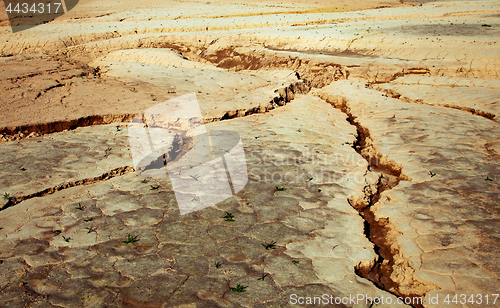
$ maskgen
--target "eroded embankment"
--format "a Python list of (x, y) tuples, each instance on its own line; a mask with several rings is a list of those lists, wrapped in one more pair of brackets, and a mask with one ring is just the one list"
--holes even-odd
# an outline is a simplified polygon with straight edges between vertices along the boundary
[[(440, 287), (419, 278), (415, 275), (415, 269), (411, 266), (409, 261), (403, 254), (398, 243), (397, 238), (401, 233), (396, 225), (387, 217), (377, 217), (374, 207), (380, 199), (383, 192), (391, 189), (398, 185), (401, 180), (411, 180), (402, 173), (403, 166), (387, 158), (378, 152), (374, 146), (369, 130), (362, 126), (350, 109), (345, 98), (341, 96), (318, 95), (323, 99), (347, 115), (347, 121), (356, 127), (357, 133), (357, 139), (353, 147), (368, 163), (368, 169), (365, 178), (366, 185), (363, 190), (363, 196), (351, 196), (348, 200), (349, 204), (356, 210), (364, 220), (366, 237), (374, 244), (375, 253), (379, 256), (376, 260), (368, 260), (360, 263), (355, 267), (356, 274), (371, 281), (380, 288), (403, 298), (412, 298), (412, 306), (418, 308), (424, 307), (417, 301), (424, 297), (426, 293)], [(370, 182), (366, 179), (369, 171), (379, 172), (378, 180)]]
[[(63, 120), (45, 123), (30, 124), (11, 127), (0, 128), (0, 143), (28, 138), (75, 129), (81, 127), (117, 123), (130, 122), (137, 114), (116, 114), (96, 115), (81, 117), (77, 119)], [(292, 83), (285, 87), (276, 90), (277, 95), (270, 101), (266, 105), (262, 105), (250, 108), (245, 108), (228, 111), (219, 117), (213, 118), (207, 118), (203, 120), (208, 123), (247, 116), (252, 114), (269, 112), (269, 111), (284, 105), (290, 102), (295, 98), (295, 94), (305, 94), (309, 92), (311, 83), (306, 80), (301, 80)]]

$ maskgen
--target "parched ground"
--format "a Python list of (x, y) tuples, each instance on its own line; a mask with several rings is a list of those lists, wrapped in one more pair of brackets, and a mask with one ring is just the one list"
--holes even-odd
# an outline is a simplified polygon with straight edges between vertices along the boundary
[[(500, 4), (494, 1), (248, 1), (244, 3), (220, 1), (81, 1), (73, 10), (51, 22), (13, 33), (5, 14), (0, 16), (0, 192), (4, 197), (0, 205), (0, 307), (280, 307), (303, 306), (369, 307), (497, 307), (500, 303), (500, 208), (499, 195), (500, 123)], [(240, 134), (246, 158), (248, 184), (228, 200), (182, 216), (170, 178), (149, 178), (135, 172), (129, 141), (129, 122), (137, 115), (161, 102), (195, 92), (207, 131), (231, 130)], [(194, 182), (208, 175), (190, 176)]]

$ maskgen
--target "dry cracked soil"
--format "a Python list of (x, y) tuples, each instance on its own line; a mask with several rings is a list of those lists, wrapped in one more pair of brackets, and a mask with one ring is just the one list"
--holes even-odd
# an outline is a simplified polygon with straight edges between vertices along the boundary
[[(81, 0), (71, 11), (44, 24), (18, 16), (11, 20), (32, 26), (12, 29), (1, 4), (0, 23), (0, 201), (0, 307), (187, 307), (500, 307), (500, 3), (490, 0), (468, 1), (344, 1), (192, 1), (115, 1)], [(200, 183), (217, 183), (217, 170), (192, 175), (187, 168), (165, 177), (153, 177), (139, 171), (133, 157), (131, 122), (141, 118), (145, 110), (185, 95), (195, 95), (207, 134), (231, 130), (241, 137), (245, 182), (226, 199), (219, 189), (207, 197)], [(193, 145), (188, 142), (171, 148), (159, 171), (165, 172), (171, 162), (186, 158)], [(182, 200), (193, 202), (215, 195), (217, 202), (188, 213), (180, 213)], [(180, 188), (175, 183), (184, 170), (191, 181)], [(223, 154), (227, 176), (232, 172)]]

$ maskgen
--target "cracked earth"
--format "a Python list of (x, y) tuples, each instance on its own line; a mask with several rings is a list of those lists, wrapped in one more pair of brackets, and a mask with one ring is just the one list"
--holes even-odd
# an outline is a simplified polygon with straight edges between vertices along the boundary
[[(500, 5), (494, 1), (361, 1), (295, 2), (249, 1), (245, 3), (178, 1), (108, 2), (82, 0), (73, 10), (51, 22), (12, 34), (7, 17), (0, 14), (0, 193), (5, 196), (0, 202), (0, 307), (295, 307), (292, 298), (367, 296), (386, 300), (378, 305), (367, 300), (328, 304), (333, 307), (499, 307), (492, 300), (500, 291), (500, 213), (499, 190), (500, 128)], [(196, 94), (207, 131), (230, 130), (241, 135), (249, 178), (246, 186), (232, 197), (210, 207), (181, 216), (170, 178), (147, 178), (135, 172), (128, 136), (128, 123), (139, 113), (157, 104), (190, 93)], [(467, 301), (452, 299), (465, 293)]]

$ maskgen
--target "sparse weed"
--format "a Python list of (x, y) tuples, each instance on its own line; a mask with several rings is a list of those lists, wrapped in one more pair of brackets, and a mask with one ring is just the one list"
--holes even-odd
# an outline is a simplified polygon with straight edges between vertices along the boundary
[(4, 193), (2, 198), (5, 200), (8, 200), (10, 198), (10, 194), (6, 192)]
[(221, 267), (223, 263), (221, 262), (217, 262), (216, 260), (215, 265), (215, 266), (217, 269), (221, 268)]
[(297, 264), (299, 264), (299, 261), (296, 260), (292, 260), (292, 263)]
[(236, 292), (240, 292), (238, 293), (245, 292), (247, 291), (245, 289), (249, 286), (244, 286), (239, 283), (238, 282), (235, 288), (229, 287), (231, 291)]
[(230, 213), (226, 211), (226, 215), (223, 217), (225, 220), (226, 221), (235, 221), (234, 218), (234, 216)]
[(266, 277), (270, 274), (267, 273), (266, 274), (262, 274), (261, 278), (256, 279), (258, 280), (262, 280), (262, 282), (265, 278)]
[(88, 231), (88, 235), (89, 234), (93, 232), (97, 233), (95, 228), (91, 227), (85, 229), (89, 230)]
[(149, 182), (145, 179), (140, 182), (144, 184), (148, 183)]
[(199, 175), (194, 175), (196, 176), (189, 175), (190, 177), (197, 181), (198, 181)]
[(276, 245), (274, 245), (278, 242), (276, 241), (268, 243), (267, 244), (261, 243), (262, 246), (265, 247), (266, 250), (275, 249), (276, 249)]
[(84, 222), (88, 222), (93, 221), (93, 218), (91, 217), (92, 218), (84, 219)]
[(158, 185), (150, 185), (150, 190), (158, 190), (160, 186)]
[(493, 181), (493, 179), (492, 179), (487, 176), (485, 180), (486, 181)]
[(283, 187), (281, 188), (277, 186), (275, 188), (276, 191), (284, 191), (287, 189)]
[(433, 177), (437, 174), (432, 172), (433, 171), (429, 171), (429, 175), (432, 177)]
[(85, 207), (83, 206), (79, 203), (78, 202), (78, 207), (75, 207), (75, 209), (82, 211), (83, 211)]
[(133, 237), (132, 237), (130, 233), (129, 233), (126, 241), (121, 241), (126, 244), (131, 243), (137, 242), (139, 240), (137, 239), (138, 235)]
[(64, 241), (67, 242), (69, 242), (71, 238), (72, 237), (68, 237), (62, 236)]

